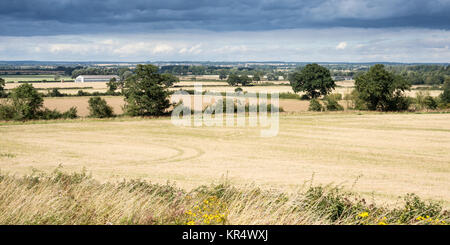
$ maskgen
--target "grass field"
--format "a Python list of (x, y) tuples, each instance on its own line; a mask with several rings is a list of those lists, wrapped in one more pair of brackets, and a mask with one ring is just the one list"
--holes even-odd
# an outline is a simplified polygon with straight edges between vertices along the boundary
[(158, 183), (173, 181), (179, 186), (188, 190), (202, 184), (210, 184), (225, 176), (235, 185), (253, 183), (264, 188), (292, 191), (311, 179), (316, 184), (340, 184), (365, 196), (394, 203), (398, 196), (416, 192), (421, 197), (444, 201), (446, 207), (450, 207), (450, 114), (370, 113), (315, 113), (285, 114), (281, 116), (279, 136), (272, 138), (259, 138), (259, 128), (216, 128), (212, 127), (192, 128), (174, 127), (168, 118), (153, 119), (131, 118), (120, 118), (108, 120), (80, 119), (79, 120), (18, 123), (2, 123), (0, 127), (0, 168), (2, 172), (21, 175), (38, 171), (51, 172), (62, 163), (64, 171), (79, 171), (86, 167), (96, 180), (103, 182), (139, 178)]
[[(40, 81), (44, 80), (49, 81), (55, 81), (55, 75), (0, 75), (0, 78), (2, 78), (7, 82), (29, 81)], [(59, 76), (59, 80), (63, 79), (66, 80), (74, 80), (69, 76)]]

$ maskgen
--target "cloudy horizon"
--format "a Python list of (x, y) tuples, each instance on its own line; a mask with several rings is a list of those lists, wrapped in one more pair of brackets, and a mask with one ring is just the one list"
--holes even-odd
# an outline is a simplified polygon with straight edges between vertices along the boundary
[(255, 1), (208, 1), (204, 0), (188, 1), (175, 0), (157, 1), (123, 1), (115, 0), (99, 1), (39, 0), (31, 1), (21, 0), (17, 1), (5, 0), (0, 3), (0, 60), (83, 61), (120, 61), (125, 62), (148, 61), (180, 61), (184, 60), (207, 61), (272, 61), (303, 62), (363, 62), (446, 63), (450, 62), (450, 0), (412, 1), (401, 0), (359, 1), (353, 0)]

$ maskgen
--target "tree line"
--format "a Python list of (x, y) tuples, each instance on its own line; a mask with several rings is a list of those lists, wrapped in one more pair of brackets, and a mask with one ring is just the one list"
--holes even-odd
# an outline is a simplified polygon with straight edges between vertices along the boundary
[[(450, 108), (450, 75), (444, 78), (443, 92), (437, 99), (427, 94), (419, 93), (415, 99), (406, 96), (405, 92), (411, 90), (411, 82), (402, 76), (388, 69), (382, 64), (376, 64), (367, 71), (359, 73), (355, 79), (355, 88), (348, 98), (353, 101), (353, 109), (362, 110), (391, 111), (404, 111), (410, 109), (412, 104), (416, 104), (421, 107), (426, 107), (427, 109), (446, 108)], [(322, 111), (324, 108), (317, 99), (322, 96), (327, 110), (341, 110), (344, 108), (337, 103), (339, 98), (330, 95), (331, 91), (336, 87), (335, 81), (331, 78), (331, 72), (326, 68), (317, 64), (310, 64), (289, 75), (289, 79), (294, 92), (305, 92), (305, 96), (311, 99), (310, 106), (310, 110), (315, 111)]]
[[(426, 94), (419, 94), (415, 101), (405, 95), (405, 92), (411, 89), (411, 83), (402, 76), (391, 71), (381, 64), (373, 65), (367, 72), (360, 73), (355, 80), (355, 88), (349, 97), (353, 102), (353, 108), (359, 110), (396, 111), (408, 110), (413, 102), (431, 109), (440, 108), (450, 108), (450, 77), (445, 77), (442, 94), (438, 98), (434, 98)], [(169, 107), (173, 105), (169, 100), (171, 93), (168, 89), (178, 79), (169, 73), (161, 74), (155, 65), (137, 65), (135, 72), (123, 81), (111, 80), (108, 84), (109, 92), (121, 89), (125, 102), (124, 111), (127, 116), (163, 116), (168, 114)], [(325, 67), (315, 64), (309, 64), (288, 75), (294, 93), (305, 92), (304, 98), (310, 99), (310, 110), (321, 111), (325, 109), (330, 110), (343, 110), (342, 106), (338, 102), (343, 96), (330, 93), (337, 86), (331, 76), (331, 72)], [(22, 84), (6, 95), (7, 99), (0, 104), (0, 120), (23, 120), (44, 119), (75, 118), (77, 112), (75, 107), (65, 112), (60, 112), (43, 108), (43, 94), (39, 93), (31, 84)], [(114, 116), (112, 108), (101, 98), (97, 96), (89, 99), (90, 117), (109, 117)], [(252, 81), (248, 76), (231, 74), (230, 78), (235, 79), (236, 84), (245, 84)], [(0, 96), (5, 97), (5, 81), (0, 78)], [(321, 97), (326, 108), (318, 101)]]

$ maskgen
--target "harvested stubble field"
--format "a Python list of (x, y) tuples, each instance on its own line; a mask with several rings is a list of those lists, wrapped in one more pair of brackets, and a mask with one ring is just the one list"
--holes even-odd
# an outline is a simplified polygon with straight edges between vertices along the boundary
[(174, 127), (169, 118), (150, 119), (132, 118), (119, 118), (107, 120), (81, 119), (76, 120), (20, 123), (2, 123), (0, 127), (0, 168), (3, 173), (22, 175), (36, 171), (51, 172), (61, 163), (64, 171), (73, 172), (85, 168), (100, 182), (139, 178), (157, 183), (176, 182), (178, 186), (188, 190), (203, 184), (210, 184), (225, 176), (235, 185), (253, 183), (264, 188), (273, 188), (287, 192), (292, 191), (312, 179), (315, 184), (337, 184), (379, 201), (393, 202), (406, 193), (415, 193), (422, 197), (443, 201), (446, 207), (450, 207), (450, 114), (370, 113), (317, 113), (285, 114), (281, 116), (279, 136), (272, 138), (259, 138), (260, 128), (200, 127), (202, 128)]
[[(98, 82), (75, 83), (75, 82), (56, 83), (52, 82), (53, 83), (31, 83), (36, 88), (41, 89), (59, 88), (62, 93), (71, 94), (75, 94), (80, 90), (91, 93), (96, 92), (106, 92), (107, 88), (106, 83)], [(234, 92), (237, 87), (227, 85), (226, 81), (219, 81), (182, 81), (176, 84), (176, 86), (169, 89), (173, 91), (184, 90), (193, 90), (195, 84), (202, 83), (202, 91), (219, 92)], [(275, 85), (265, 86), (256, 86), (242, 87), (243, 90), (247, 92), (263, 92), (272, 93), (276, 92), (283, 93), (294, 93), (291, 87), (286, 85), (287, 81), (269, 81)], [(339, 86), (332, 92), (341, 94), (344, 96), (351, 93), (354, 88), (354, 81), (341, 81), (335, 83)], [(20, 83), (7, 83), (5, 87), (6, 90), (10, 90), (20, 85)], [(435, 97), (441, 94), (442, 90), (425, 90), (430, 93), (430, 95)], [(406, 95), (414, 97), (420, 91), (416, 90), (406, 91)], [(75, 87), (79, 88), (81, 89), (69, 89)], [(304, 93), (298, 93), (301, 95)]]
[[(50, 109), (55, 109), (59, 111), (66, 111), (72, 107), (76, 107), (79, 116), (88, 116), (89, 112), (88, 105), (88, 101), (90, 97), (85, 97), (81, 96), (79, 97), (48, 97), (44, 98), (44, 106)], [(287, 112), (307, 112), (309, 105), (309, 101), (290, 99), (280, 99), (280, 106)], [(124, 97), (120, 96), (102, 96), (113, 109), (115, 114), (123, 114)], [(346, 108), (346, 103), (342, 100), (341, 103)], [(204, 107), (210, 104), (209, 102), (205, 102)], [(193, 104), (194, 96), (191, 96), (191, 101)]]

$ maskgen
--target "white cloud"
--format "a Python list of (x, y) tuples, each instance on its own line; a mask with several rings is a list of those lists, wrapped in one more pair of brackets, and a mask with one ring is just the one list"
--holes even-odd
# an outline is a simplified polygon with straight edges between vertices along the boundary
[[(328, 28), (329, 29), (307, 29), (245, 32), (232, 32), (184, 31), (143, 34), (97, 35), (70, 35), (48, 36), (18, 37), (0, 37), (0, 60), (105, 61), (154, 61), (158, 60), (237, 61), (270, 61), (339, 62), (372, 62), (381, 61), (404, 62), (448, 62), (450, 58), (450, 30), (410, 29), (400, 29)], [(352, 42), (341, 40), (346, 36), (351, 36)]]
[(156, 46), (152, 48), (152, 53), (156, 54), (159, 53), (168, 53), (174, 50), (175, 49), (171, 46), (167, 44), (157, 44)]
[(347, 46), (347, 42), (341, 42), (336, 46), (336, 50), (344, 50)]
[(198, 54), (202, 52), (203, 50), (201, 48), (202, 44), (198, 44), (196, 45), (189, 47), (191, 48), (184, 47), (179, 50), (179, 53), (182, 54)]

